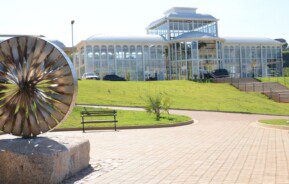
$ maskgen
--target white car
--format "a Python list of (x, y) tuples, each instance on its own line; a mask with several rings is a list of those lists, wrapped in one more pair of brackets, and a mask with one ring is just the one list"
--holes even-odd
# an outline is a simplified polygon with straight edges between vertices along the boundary
[(100, 77), (97, 75), (93, 73), (84, 73), (82, 77), (82, 79), (89, 79), (100, 80)]

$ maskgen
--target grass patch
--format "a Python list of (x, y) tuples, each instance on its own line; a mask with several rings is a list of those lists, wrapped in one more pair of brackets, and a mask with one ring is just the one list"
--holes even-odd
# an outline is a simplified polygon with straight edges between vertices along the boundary
[[(188, 121), (192, 119), (191, 118), (186, 116), (162, 114), (160, 121), (156, 121), (155, 116), (146, 112), (140, 111), (133, 111), (117, 110), (117, 121), (118, 119), (117, 127), (128, 126), (142, 126), (163, 125), (170, 125)], [(81, 121), (81, 117), (80, 112), (84, 109), (81, 107), (75, 107), (70, 115), (66, 121), (61, 124), (58, 128), (81, 128), (82, 126)], [(113, 123), (98, 123), (96, 124), (86, 124), (86, 127), (113, 127)], [(103, 117), (100, 119), (113, 119), (113, 117)], [(89, 110), (99, 110), (101, 109), (90, 108), (86, 108)], [(93, 117), (93, 119), (98, 119), (99, 121), (100, 117)], [(106, 109), (102, 109), (100, 110), (104, 110)]]
[(289, 123), (287, 123), (289, 120), (287, 119), (276, 119), (272, 120), (260, 120), (259, 122), (266, 124), (275, 125), (289, 126)]
[(262, 82), (277, 82), (289, 88), (289, 77), (265, 77), (261, 78), (257, 78)]
[(79, 104), (94, 104), (103, 105), (126, 106), (144, 106), (145, 104), (141, 98), (148, 94), (166, 93), (170, 98), (172, 103), (171, 108), (199, 110), (204, 110), (225, 111), (234, 112), (257, 113), (265, 114), (288, 115), (289, 113), (289, 104), (279, 103), (273, 101), (269, 99), (266, 96), (259, 93), (250, 93), (242, 92), (228, 84), (204, 83), (200, 83), (189, 81), (163, 81), (141, 82), (115, 82), (103, 81), (83, 80), (79, 82), (79, 90), (77, 102)]

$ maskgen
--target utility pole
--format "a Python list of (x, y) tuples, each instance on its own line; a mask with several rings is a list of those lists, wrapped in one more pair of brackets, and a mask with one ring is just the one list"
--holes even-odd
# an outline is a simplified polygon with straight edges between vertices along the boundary
[(73, 26), (75, 22), (73, 19), (71, 22), (71, 32), (72, 36), (71, 34), (72, 38), (72, 49), (74, 46), (74, 39), (73, 30)]

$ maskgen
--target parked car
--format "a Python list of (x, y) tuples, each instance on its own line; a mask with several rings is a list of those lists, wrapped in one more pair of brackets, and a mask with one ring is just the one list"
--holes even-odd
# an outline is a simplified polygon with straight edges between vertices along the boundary
[(85, 73), (84, 75), (83, 73), (82, 79), (85, 79), (94, 80), (92, 79), (96, 80), (100, 80), (100, 77), (97, 75), (93, 73)]
[(228, 70), (224, 69), (218, 69), (214, 71), (213, 74), (216, 78), (224, 78), (229, 77), (229, 73)]
[(154, 76), (152, 76), (149, 74), (145, 80), (148, 81), (157, 81), (158, 79), (158, 75), (156, 72)]
[(105, 75), (103, 78), (103, 80), (112, 81), (126, 81), (126, 79), (122, 77), (120, 77), (116, 75)]

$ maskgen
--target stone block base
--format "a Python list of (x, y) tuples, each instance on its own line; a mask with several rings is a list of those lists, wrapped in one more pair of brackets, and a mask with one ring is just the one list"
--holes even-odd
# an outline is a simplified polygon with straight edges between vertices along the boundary
[(13, 136), (2, 135), (0, 138), (0, 183), (11, 184), (51, 184), (58, 183), (89, 166), (90, 155), (89, 157), (90, 146), (89, 141), (85, 139), (77, 137), (54, 136), (41, 136), (34, 139), (26, 139), (11, 137)]

